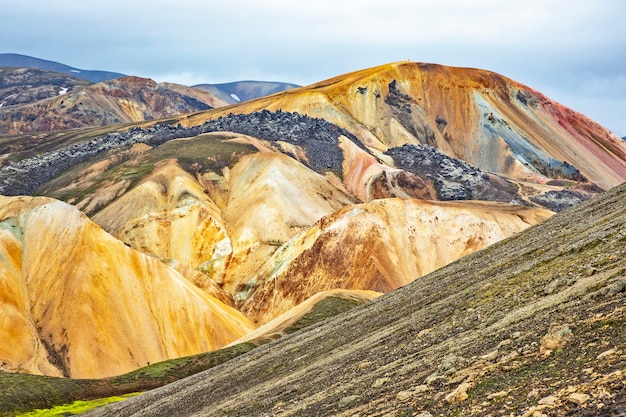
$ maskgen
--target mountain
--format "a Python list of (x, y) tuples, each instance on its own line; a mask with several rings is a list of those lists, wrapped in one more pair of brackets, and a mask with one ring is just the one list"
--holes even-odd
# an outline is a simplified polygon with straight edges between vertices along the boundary
[(44, 70), (24, 68), (0, 67), (0, 108), (5, 107), (28, 104), (33, 102), (63, 95), (77, 88), (85, 87), (92, 84), (84, 80), (68, 75)]
[[(396, 63), (340, 76), (327, 81), (230, 106), (125, 125), (0, 137), (0, 191), (9, 207), (29, 195), (47, 196), (55, 207), (70, 203), (103, 229), (99, 242), (147, 257), (176, 276), (184, 276), (194, 292), (209, 292), (247, 320), (251, 330), (286, 314), (321, 292), (334, 290), (388, 292), (421, 280), (423, 276), (550, 218), (555, 212), (568, 210), (626, 180), (626, 143), (591, 120), (508, 78), (486, 71), (413, 63)], [(46, 260), (49, 280), (65, 282), (67, 265), (77, 265), (83, 258), (80, 240), (66, 242), (68, 253), (51, 251)], [(81, 264), (86, 278), (81, 289), (97, 301), (102, 290), (94, 277), (106, 275), (97, 257)], [(102, 90), (115, 91), (118, 82), (141, 86), (154, 85), (144, 79), (128, 78), (89, 87), (81, 99), (84, 104)], [(48, 356), (65, 358), (65, 346), (81, 346), (73, 337), (80, 332), (59, 325), (68, 336), (57, 336)], [(68, 236), (84, 226), (74, 215), (53, 219), (49, 223), (62, 223)], [(169, 288), (136, 297), (138, 305), (169, 298)], [(0, 267), (13, 270), (19, 282), (34, 279), (5, 258), (0, 258)], [(135, 271), (135, 258), (119, 255), (114, 265), (122, 270)], [(197, 318), (176, 316), (169, 325), (194, 329)], [(23, 215), (0, 218), (0, 230), (17, 230), (12, 226)], [(155, 337), (143, 343), (147, 352), (168, 343)], [(451, 291), (469, 278), (460, 272), (448, 281)], [(25, 368), (12, 356), (0, 358), (8, 369)], [(38, 240), (46, 242), (53, 229), (40, 227)], [(29, 346), (16, 341), (11, 352), (29, 352)], [(112, 370), (96, 367), (90, 375), (108, 376)], [(116, 351), (124, 365), (131, 366), (126, 351)], [(136, 274), (138, 281), (154, 274), (144, 269)], [(32, 337), (53, 340), (36, 329)], [(64, 299), (62, 293), (49, 292), (50, 299)], [(111, 320), (112, 333), (121, 325)], [(34, 252), (27, 247), (22, 258)], [(449, 287), (439, 287), (443, 297)], [(3, 340), (13, 337), (7, 330)]]
[(243, 336), (253, 329), (251, 323), (235, 308), (231, 297), (215, 286), (201, 284), (193, 271), (178, 272), (159, 261), (131, 249), (105, 232), (74, 207), (57, 201), (41, 197), (0, 197), (0, 247), (3, 282), (0, 334), (5, 342), (0, 350), (3, 371), (21, 372), (78, 378), (90, 378), (118, 375), (155, 362), (217, 349)]
[(624, 294), (626, 287), (623, 259), (626, 254), (624, 235), (626, 186), (621, 186), (488, 248), (465, 257), (410, 284), (330, 320), (285, 337), (207, 371), (113, 405), (89, 412), (86, 416), (158, 416), (277, 415), (286, 416), (411, 415), (428, 416), (545, 415), (618, 416), (626, 409), (624, 354), (626, 348)]
[(299, 87), (298, 85), (289, 83), (279, 82), (253, 81), (239, 81), (235, 82), (216, 84), (199, 84), (192, 87), (206, 91), (225, 102), (229, 104), (237, 104), (243, 101), (247, 101), (281, 92), (287, 90)]
[(30, 68), (46, 70), (65, 74), (94, 83), (120, 78), (125, 76), (124, 74), (106, 71), (88, 70), (79, 69), (56, 62), (13, 53), (0, 53), (0, 66), (20, 68)]
[(58, 93), (38, 101), (26, 99), (24, 104), (15, 106), (3, 106), (0, 110), (0, 132), (11, 135), (25, 133), (102, 126), (141, 121), (208, 109), (227, 104), (208, 93), (180, 85), (168, 83), (157, 83), (149, 79), (128, 76), (96, 84), (76, 86), (66, 82), (61, 83), (41, 80), (50, 78), (51, 73), (43, 72), (34, 73), (34, 70), (15, 70), (8, 74), (23, 73), (33, 75), (28, 78), (23, 77), (22, 86), (32, 90), (32, 78), (37, 78), (34, 85), (53, 82), (52, 89), (58, 89)]
[[(584, 177), (606, 190), (626, 180), (626, 152), (623, 141), (617, 136), (585, 116), (549, 99), (535, 90), (495, 73), (478, 69), (451, 67), (423, 63), (401, 62), (367, 69), (340, 76), (309, 86), (286, 91), (268, 98), (262, 98), (220, 111), (198, 114), (180, 119), (183, 125), (194, 125), (230, 113), (249, 113), (263, 110), (296, 112), (312, 117), (322, 118), (354, 134), (379, 159), (388, 149), (405, 145), (429, 145), (437, 148), (449, 156), (463, 161), (487, 172), (500, 174), (520, 183), (547, 182), (549, 178), (556, 177), (577, 181)], [(372, 166), (367, 176), (354, 178), (366, 184), (381, 173)]]

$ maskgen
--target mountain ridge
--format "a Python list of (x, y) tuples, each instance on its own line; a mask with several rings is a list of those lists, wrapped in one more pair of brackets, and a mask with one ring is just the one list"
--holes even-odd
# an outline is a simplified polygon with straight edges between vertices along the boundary
[[(500, 173), (521, 180), (540, 177), (549, 171), (552, 165), (561, 166), (564, 161), (578, 168), (584, 176), (606, 189), (626, 180), (626, 149), (619, 137), (583, 115), (554, 102), (535, 90), (495, 73), (484, 70), (408, 62), (398, 62), (353, 72), (304, 87), (289, 90), (268, 98), (260, 98), (231, 108), (181, 117), (180, 122), (186, 126), (231, 113), (246, 113), (265, 110), (296, 111), (312, 117), (322, 117), (354, 134), (373, 151), (383, 152), (388, 148), (405, 144), (427, 144), (438, 148), (449, 156), (463, 160), (486, 171)], [(557, 146), (551, 142), (567, 139), (567, 145)], [(614, 181), (606, 182), (605, 165)], [(615, 155), (602, 162), (607, 152)], [(583, 154), (587, 160), (578, 160)]]
[(209, 92), (229, 104), (235, 104), (278, 93), (287, 90), (300, 87), (301, 86), (292, 83), (265, 81), (244, 80), (229, 83), (209, 84), (198, 84), (191, 87)]
[(126, 76), (127, 75), (110, 71), (92, 70), (84, 70), (76, 68), (57, 62), (14, 53), (0, 53), (0, 66), (4, 66), (20, 68), (37, 68), (66, 74), (95, 83), (106, 81)]

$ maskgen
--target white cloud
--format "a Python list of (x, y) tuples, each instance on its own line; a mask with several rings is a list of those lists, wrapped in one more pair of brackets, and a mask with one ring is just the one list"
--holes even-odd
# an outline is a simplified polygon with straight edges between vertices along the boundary
[[(110, 70), (186, 84), (230, 81), (240, 79), (271, 79), (306, 84), (358, 69), (405, 59), (494, 70), (536, 88), (546, 86), (579, 98), (582, 104), (587, 96), (598, 108), (606, 98), (603, 113), (623, 114), (624, 78), (626, 71), (626, 32), (624, 25), (626, 2), (619, 0), (441, 0), (320, 0), (313, 2), (235, 0), (199, 2), (195, 0), (95, 0), (91, 1), (65, 0), (22, 0), (5, 3), (0, 19), (0, 35), (6, 52), (15, 52), (58, 61), (80, 68)], [(611, 128), (626, 134), (626, 121), (614, 116)]]

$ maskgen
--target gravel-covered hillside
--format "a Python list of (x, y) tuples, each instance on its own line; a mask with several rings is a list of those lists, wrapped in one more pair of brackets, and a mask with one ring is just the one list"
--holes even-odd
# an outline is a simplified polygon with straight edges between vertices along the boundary
[(223, 365), (162, 388), (87, 414), (91, 416), (402, 416), (618, 416), (626, 414), (626, 331), (626, 266), (623, 261), (626, 254), (626, 184), (497, 244), (464, 258), (391, 293), (336, 318), (266, 345)]

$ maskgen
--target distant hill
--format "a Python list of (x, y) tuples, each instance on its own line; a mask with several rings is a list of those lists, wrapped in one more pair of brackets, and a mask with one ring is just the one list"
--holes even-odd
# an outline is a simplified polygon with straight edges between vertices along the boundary
[(217, 84), (202, 84), (191, 86), (209, 92), (224, 101), (230, 104), (236, 104), (245, 101), (251, 100), (299, 87), (298, 85), (289, 83), (277, 82), (251, 81), (241, 81), (236, 82)]
[(155, 119), (199, 111), (227, 105), (224, 101), (218, 99), (208, 92), (181, 85), (169, 83), (157, 83), (150, 79), (128, 76), (95, 84), (59, 73), (44, 70), (24, 68), (0, 67), (0, 134), (16, 134), (103, 126)]
[(67, 74), (71, 75), (75, 77), (95, 83), (123, 77), (125, 74), (107, 71), (91, 70), (85, 70), (76, 68), (60, 63), (23, 55), (11, 53), (2, 53), (0, 56), (0, 66), (4, 66), (22, 68), (35, 68)]
[(77, 88), (82, 88), (92, 84), (88, 81), (68, 74), (33, 68), (20, 68), (0, 66), (0, 108), (4, 108), (28, 104), (37, 101), (62, 96), (72, 91)]

